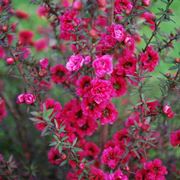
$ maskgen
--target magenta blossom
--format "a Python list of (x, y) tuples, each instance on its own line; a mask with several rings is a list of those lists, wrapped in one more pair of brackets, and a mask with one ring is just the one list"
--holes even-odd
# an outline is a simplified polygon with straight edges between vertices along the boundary
[(180, 128), (179, 130), (173, 131), (170, 136), (170, 141), (171, 145), (175, 147), (176, 146), (180, 145)]
[(69, 59), (66, 65), (66, 68), (70, 71), (78, 71), (82, 66), (84, 62), (84, 57), (83, 59), (82, 55), (72, 55)]
[(91, 95), (95, 102), (98, 104), (109, 101), (112, 96), (113, 92), (113, 88), (111, 82), (107, 80), (95, 79), (93, 81), (92, 79), (91, 85), (92, 83), (91, 94)]
[(24, 93), (19, 95), (18, 95), (16, 103), (18, 104), (22, 104), (23, 103), (31, 105), (35, 103), (36, 99), (36, 96), (31, 93)]
[(97, 77), (103, 77), (107, 74), (111, 74), (113, 71), (112, 56), (108, 55), (103, 55), (105, 56), (102, 56), (98, 58), (95, 59), (92, 65), (93, 65), (94, 70), (95, 68), (95, 73)]

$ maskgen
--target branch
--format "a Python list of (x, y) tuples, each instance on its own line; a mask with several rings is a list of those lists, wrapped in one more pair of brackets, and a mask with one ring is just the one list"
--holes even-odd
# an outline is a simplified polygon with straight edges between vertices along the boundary
[(147, 43), (146, 44), (146, 45), (143, 50), (144, 53), (151, 42), (152, 40), (156, 35), (158, 31), (158, 29), (161, 23), (162, 23), (166, 16), (169, 10), (169, 8), (173, 2), (173, 0), (169, 0), (166, 6), (166, 8), (162, 15), (160, 17), (157, 21), (156, 23), (155, 21), (155, 29), (149, 39)]

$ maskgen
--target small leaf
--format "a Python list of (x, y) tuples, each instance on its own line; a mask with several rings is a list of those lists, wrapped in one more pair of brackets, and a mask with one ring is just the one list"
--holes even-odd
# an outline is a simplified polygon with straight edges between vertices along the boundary
[(30, 112), (30, 114), (33, 116), (37, 116), (35, 117), (40, 116), (40, 112), (32, 111), (34, 112)]
[(170, 70), (174, 70), (178, 68), (178, 66), (173, 66), (168, 69)]
[(76, 138), (73, 142), (72, 146), (76, 146), (75, 145), (77, 142), (78, 138)]
[(63, 161), (60, 165), (60, 167), (65, 165), (67, 162), (67, 160)]
[(48, 145), (51, 146), (56, 146), (57, 144), (56, 140), (55, 142), (52, 142)]
[(58, 147), (59, 153), (62, 153), (62, 146), (60, 144)]
[(48, 110), (47, 110), (43, 112), (43, 118), (47, 121), (49, 121), (49, 117), (52, 113), (54, 109), (53, 108)]

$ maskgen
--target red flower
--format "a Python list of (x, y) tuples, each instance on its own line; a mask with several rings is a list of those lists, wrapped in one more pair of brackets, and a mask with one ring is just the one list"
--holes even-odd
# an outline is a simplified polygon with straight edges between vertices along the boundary
[(111, 78), (111, 80), (113, 87), (114, 93), (112, 94), (116, 97), (119, 97), (125, 95), (127, 91), (127, 85), (126, 81), (123, 77), (119, 77), (117, 78)]
[(100, 121), (102, 125), (104, 125), (110, 123), (108, 124), (113, 124), (115, 121), (118, 115), (118, 111), (116, 109), (114, 104), (113, 103), (109, 103), (102, 111), (102, 116), (101, 114)]
[(56, 165), (61, 165), (59, 164), (65, 160), (65, 156), (62, 156), (66, 154), (60, 154), (58, 150), (59, 149), (53, 148), (51, 148), (48, 152), (48, 160), (51, 164)]
[(91, 77), (89, 76), (84, 76), (80, 78), (77, 82), (77, 90), (76, 88), (77, 95), (81, 96), (85, 96), (83, 95), (88, 94), (91, 87)]
[(127, 14), (131, 12), (133, 6), (131, 1), (129, 0), (115, 0), (115, 12), (118, 14), (122, 14), (122, 12), (128, 13)]
[(36, 99), (36, 96), (31, 93), (25, 93), (24, 96), (24, 101), (25, 103), (30, 105), (35, 103)]
[(171, 131), (170, 140), (171, 145), (175, 147), (175, 146), (179, 146), (180, 144), (180, 129), (172, 132)]
[(5, 118), (7, 114), (6, 110), (5, 101), (4, 100), (0, 98), (0, 122)]
[(167, 104), (163, 106), (163, 110), (164, 114), (166, 114), (168, 118), (173, 118), (175, 114), (174, 113), (169, 105), (167, 105)]
[(25, 12), (21, 10), (16, 10), (15, 14), (17, 18), (18, 17), (20, 19), (28, 19), (29, 17), (29, 15)]
[(118, 41), (118, 42), (122, 42), (125, 38), (125, 31), (124, 27), (120, 24), (112, 24), (109, 29), (110, 32), (112, 37)]
[(63, 83), (67, 80), (68, 72), (68, 71), (63, 65), (59, 64), (57, 65), (55, 65), (55, 66), (51, 68), (51, 77), (53, 82), (58, 83)]
[(158, 65), (159, 61), (159, 56), (157, 52), (156, 52), (152, 46), (148, 46), (148, 47), (145, 52), (141, 53), (140, 58), (140, 62), (141, 60), (143, 70), (146, 70), (150, 72), (154, 71), (155, 67)]
[(0, 58), (4, 58), (5, 56), (5, 51), (0, 45)]
[(121, 157), (122, 153), (118, 146), (113, 147), (115, 148), (109, 147), (103, 150), (101, 160), (101, 162), (109, 167), (109, 168), (114, 169), (117, 165)]
[(142, 169), (137, 171), (136, 174), (135, 179), (138, 180), (164, 180), (166, 179), (165, 176), (167, 174), (167, 170), (165, 166), (162, 165), (162, 161), (159, 159), (155, 159), (155, 160), (144, 163), (144, 165)]
[(112, 98), (113, 90), (112, 85), (110, 81), (106, 80), (97, 79), (93, 79), (91, 83), (92, 86), (91, 91), (91, 95), (94, 100), (97, 104), (104, 103), (110, 100), (111, 96)]
[(135, 57), (131, 56), (131, 52), (128, 51), (127, 50), (123, 56), (119, 58), (119, 61), (118, 68), (120, 68), (124, 71), (126, 75), (134, 75), (136, 71), (136, 65), (137, 61)]
[(19, 35), (19, 39), (20, 43), (22, 43), (24, 45), (32, 45), (33, 44), (33, 40), (32, 40), (34, 35), (32, 31), (26, 30), (22, 30), (24, 31), (20, 31)]
[(90, 168), (89, 178), (87, 179), (92, 180), (105, 180), (105, 174), (102, 170), (97, 168), (93, 166)]
[(42, 38), (38, 40), (37, 39), (34, 43), (34, 46), (37, 52), (38, 51), (39, 53), (39, 51), (43, 51), (43, 50), (47, 49), (48, 45), (48, 40), (46, 38)]
[(31, 105), (35, 103), (36, 99), (36, 96), (31, 93), (24, 93), (19, 95), (18, 95), (16, 103), (18, 104), (22, 104), (23, 103)]
[(150, 24), (150, 28), (153, 30), (155, 30), (155, 15), (153, 13), (149, 12), (144, 12), (141, 16), (142, 19), (143, 17), (146, 21), (146, 22)]

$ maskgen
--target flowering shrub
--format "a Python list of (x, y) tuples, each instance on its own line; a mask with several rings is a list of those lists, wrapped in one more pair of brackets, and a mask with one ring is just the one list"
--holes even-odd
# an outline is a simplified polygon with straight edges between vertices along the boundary
[[(45, 24), (36, 28), (31, 21), (31, 14), (17, 8), (11, 0), (0, 0), (0, 67), (0, 116), (1, 130), (0, 137), (2, 141), (0, 151), (0, 179), (30, 179), (107, 180), (126, 180), (130, 179), (143, 180), (153, 180), (176, 179), (180, 178), (179, 162), (180, 130), (179, 118), (180, 78), (180, 60), (177, 54), (172, 55), (170, 51), (175, 51), (180, 35), (180, 30), (176, 28), (172, 29), (170, 33), (161, 27), (164, 22), (171, 24), (173, 20), (173, 0), (162, 0), (163, 7), (159, 8), (159, 12), (155, 14), (152, 9), (156, 6), (156, 2), (152, 0), (71, 0), (52, 1), (48, 0), (30, 0), (31, 5), (36, 8), (36, 19)], [(162, 64), (170, 68), (165, 73), (158, 69)], [(29, 28), (21, 28), (26, 21), (30, 24)]]

